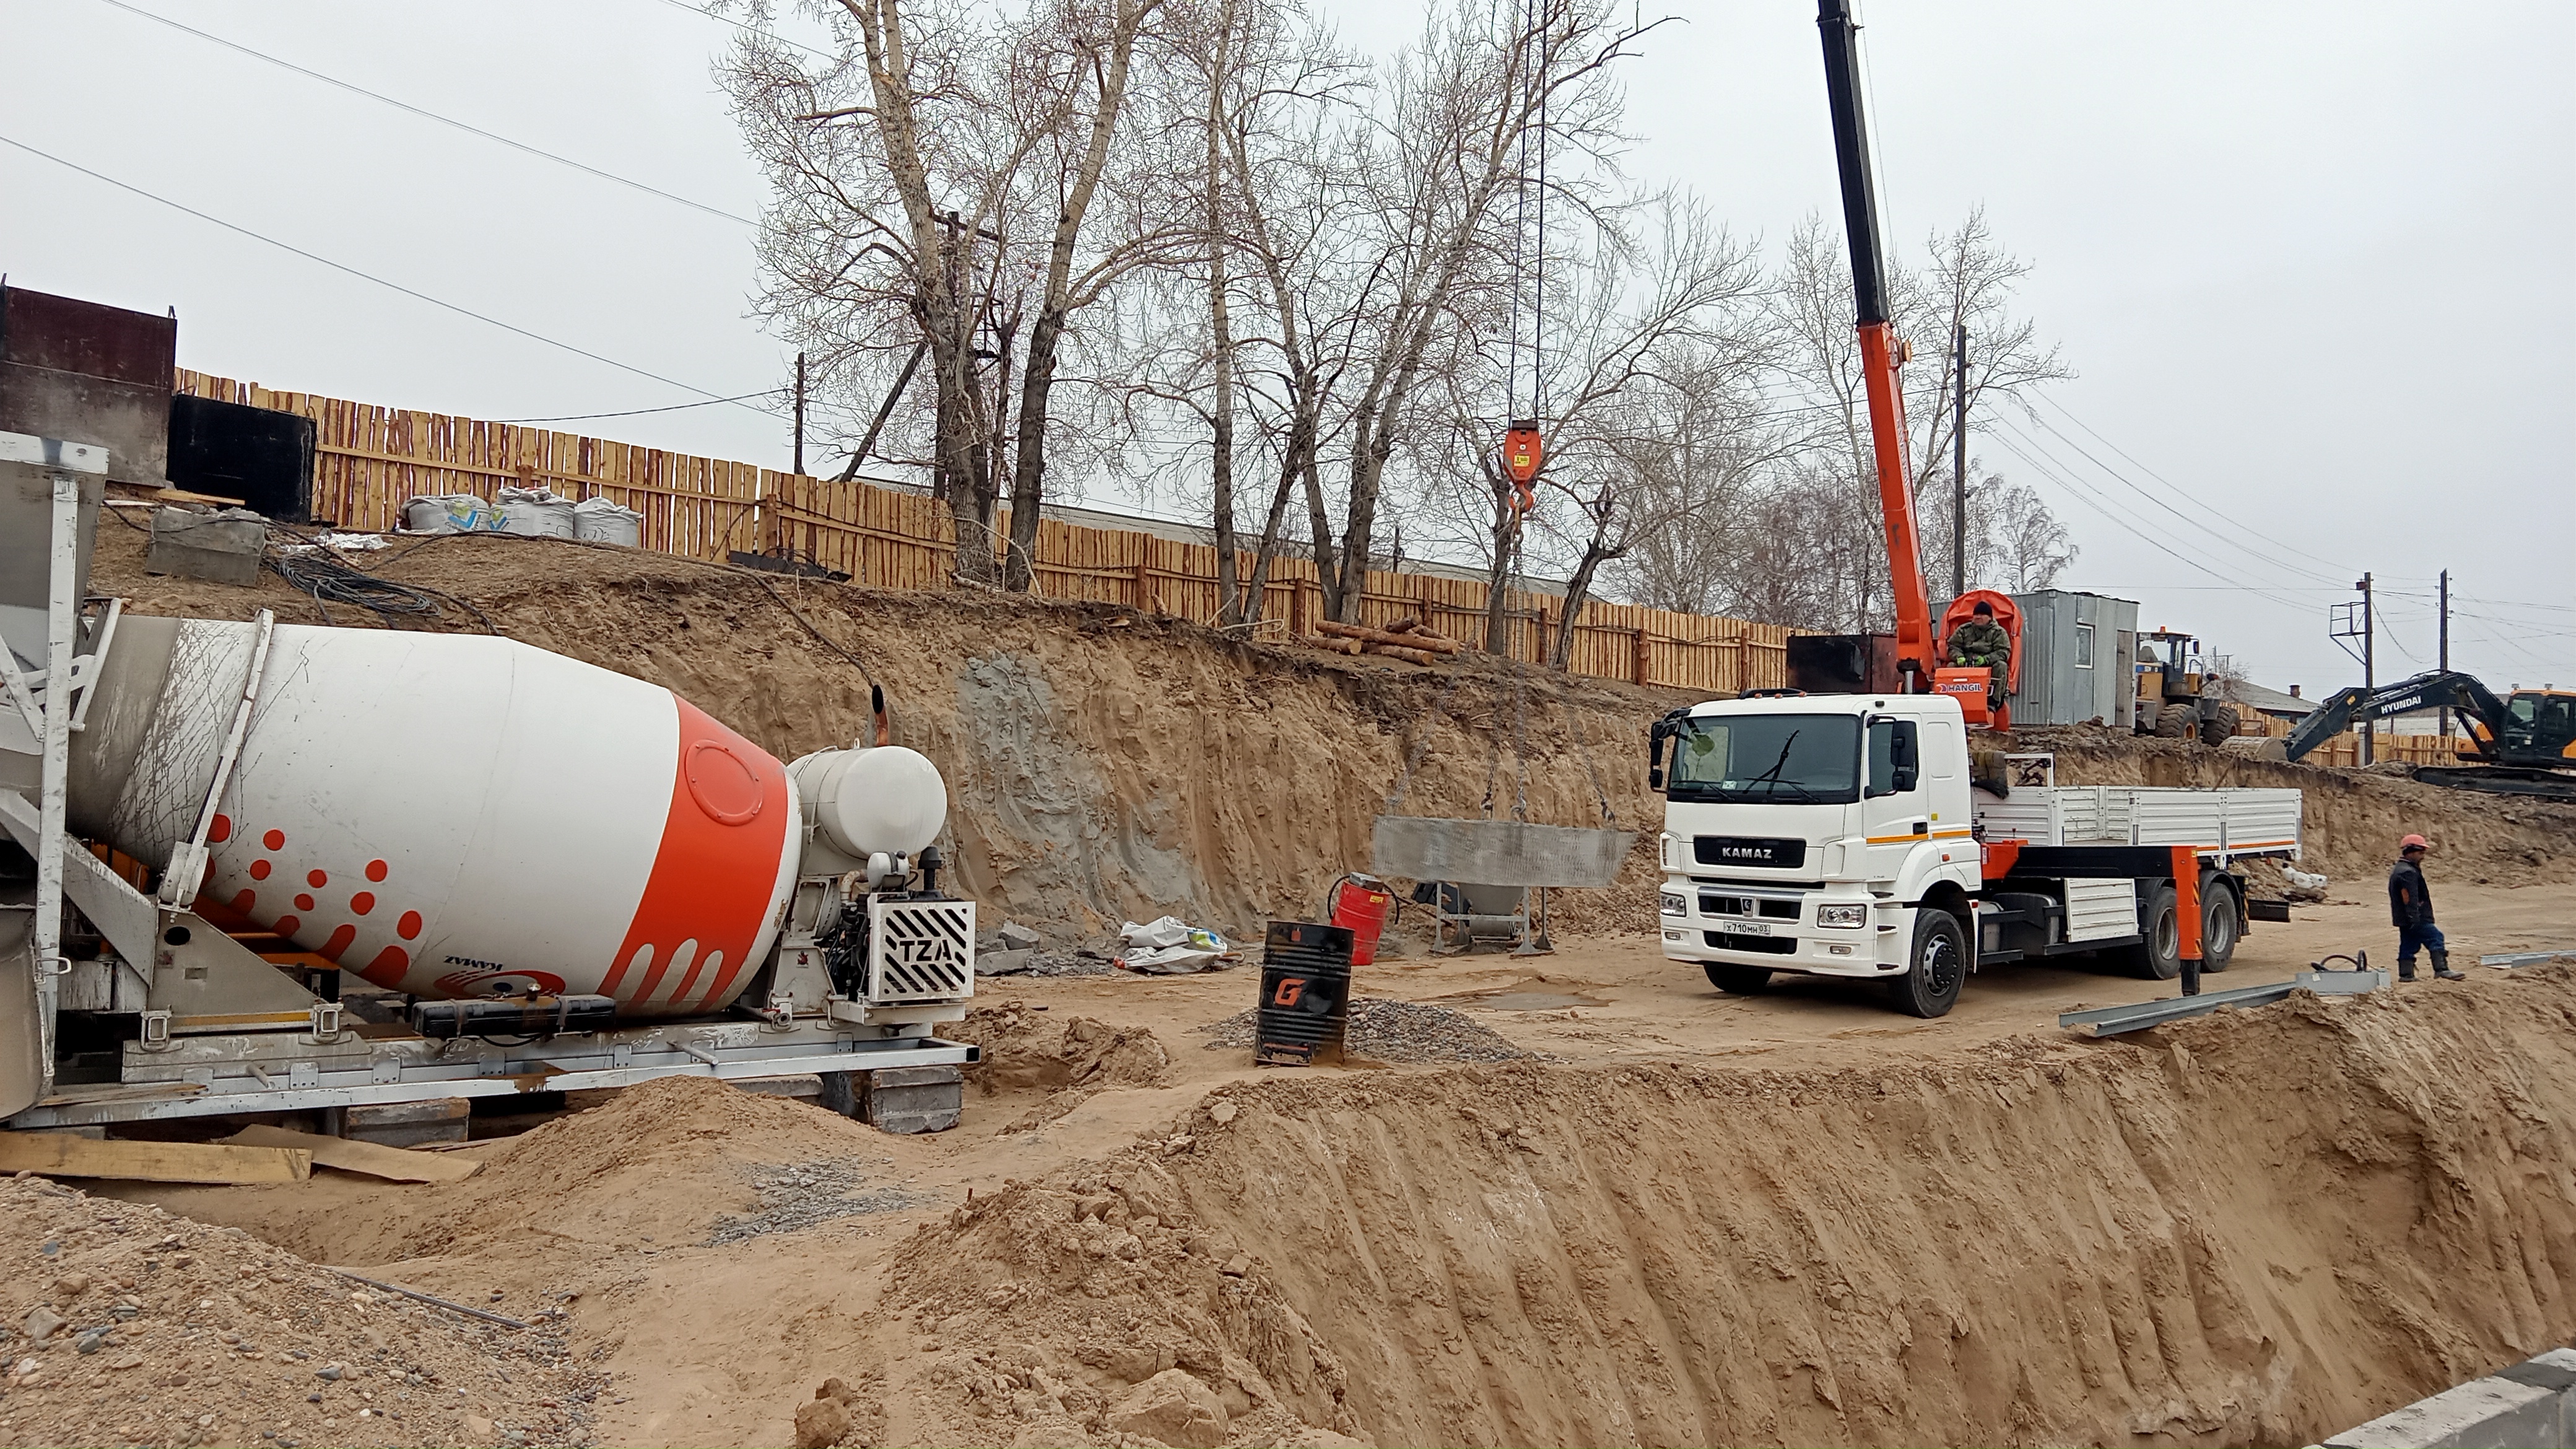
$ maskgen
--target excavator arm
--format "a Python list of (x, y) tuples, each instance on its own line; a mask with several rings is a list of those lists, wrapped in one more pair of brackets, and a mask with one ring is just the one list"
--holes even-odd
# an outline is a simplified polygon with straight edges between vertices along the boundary
[(2347, 728), (2392, 716), (2447, 707), (2475, 724), (2482, 758), (2495, 758), (2496, 744), (2508, 722), (2508, 705), (2478, 680), (2464, 673), (2435, 671), (2375, 689), (2349, 688), (2329, 698), (2295, 727), (2283, 744), (2288, 759), (2296, 761)]

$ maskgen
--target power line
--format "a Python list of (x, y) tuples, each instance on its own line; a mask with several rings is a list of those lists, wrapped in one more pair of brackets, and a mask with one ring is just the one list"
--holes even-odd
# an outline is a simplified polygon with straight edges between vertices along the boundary
[(314, 80), (426, 119), (602, 179), (744, 225), (757, 225), (755, 220), (604, 170), (394, 98), (193, 27), (122, 0), (100, 0), (107, 5)]
[[(2110, 449), (2188, 501), (2206, 509), (2212, 506), (2191, 494), (2124, 450), (2115, 442), (2077, 416), (2054, 398), (2041, 393), (2042, 400)], [(2349, 572), (2343, 564), (2267, 538), (2266, 542), (2273, 542), (2279, 547), (2335, 569), (2339, 572)]]
[(805, 45), (771, 31), (763, 30), (720, 13), (682, 0), (663, 0), (666, 4), (712, 19), (759, 38), (775, 41), (836, 64), (842, 63), (844, 57)]
[[(2324, 583), (2332, 583), (2334, 576), (2268, 556), (2199, 517), (2176, 508), (2107, 464), (2033, 412), (2026, 412), (2027, 420), (2058, 438), (2106, 475), (2195, 529), (2261, 563), (2285, 568), (2296, 574)], [(2206, 511), (2215, 511), (2177, 490), (2176, 494)], [(2274, 547), (2287, 550), (2288, 546), (2266, 538)], [(2001, 417), (2006, 426), (2014, 426), (2010, 417)], [(2036, 438), (2024, 433), (2035, 446), (2041, 446)]]
[(2304, 609), (2308, 606), (2223, 574), (2157, 539), (2152, 529), (2140, 520), (2117, 509), (2099, 492), (2068, 475), (2061, 474), (2024, 450), (2009, 437), (1997, 433), (1988, 435), (2010, 452), (2051, 480), (2075, 491), (2077, 497), (2115, 522), (2134, 532), (2154, 547), (2183, 565), (2283, 608)]
[(743, 402), (753, 398), (775, 396), (780, 389), (770, 388), (732, 398), (712, 398), (699, 401), (646, 408), (588, 414), (508, 419), (481, 420), (503, 424), (524, 424), (616, 418), (697, 408), (725, 403)]
[(343, 264), (195, 209), (26, 144), (1, 134), (0, 143), (226, 230), (453, 313), (652, 381), (695, 393), (712, 402), (731, 401), (751, 412), (763, 411), (696, 386), (643, 369), (475, 311)]

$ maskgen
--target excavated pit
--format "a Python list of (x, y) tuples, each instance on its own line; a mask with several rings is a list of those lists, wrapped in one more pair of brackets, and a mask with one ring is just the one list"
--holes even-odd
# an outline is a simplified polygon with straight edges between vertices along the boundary
[(931, 1438), (968, 1443), (1034, 1419), (1100, 1438), (1118, 1427), (1095, 1406), (1174, 1366), (1236, 1403), (1249, 1437), (1325, 1430), (1382, 1443), (2304, 1443), (2576, 1335), (2576, 970), (2560, 967), (2439, 994), (2290, 1002), (2104, 1043), (2022, 1037), (1947, 1063), (1791, 1075), (1670, 1065), (1588, 1069), (1519, 1065), (1402, 1076), (1300, 1076), (1220, 1088), (1159, 1141), (963, 1206), (899, 1255), (889, 1297), (974, 1350), (894, 1371)]

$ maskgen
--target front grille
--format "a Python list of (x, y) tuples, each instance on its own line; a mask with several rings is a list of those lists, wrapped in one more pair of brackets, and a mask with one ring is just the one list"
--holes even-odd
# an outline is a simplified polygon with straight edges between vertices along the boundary
[(1794, 954), (1797, 944), (1794, 938), (1742, 935), (1720, 931), (1707, 931), (1702, 933), (1707, 947), (1717, 949), (1774, 954)]
[(1703, 892), (1699, 898), (1701, 914), (1711, 916), (1757, 917), (1794, 921), (1800, 918), (1800, 902), (1795, 898), (1788, 899)]
[(973, 951), (975, 902), (962, 900), (876, 900), (870, 902), (868, 998), (877, 1003), (956, 1000), (971, 996), (974, 982)]

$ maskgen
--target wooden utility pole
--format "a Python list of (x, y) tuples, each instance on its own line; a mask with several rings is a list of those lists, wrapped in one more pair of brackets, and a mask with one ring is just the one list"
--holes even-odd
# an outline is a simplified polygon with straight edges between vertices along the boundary
[(804, 445), (807, 379), (806, 372), (806, 354), (801, 351), (797, 354), (794, 403), (793, 475), (800, 477), (805, 476)]
[[(2448, 640), (2449, 604), (2448, 573), (2446, 568), (2439, 575), (2439, 639), (2438, 668), (2445, 673), (2449, 672)], [(2445, 704), (2437, 713), (2442, 737), (2447, 743), (2452, 733), (2451, 712)]]
[(1955, 327), (1954, 346), (1955, 417), (1954, 422), (1954, 481), (1956, 490), (1954, 512), (1954, 600), (1967, 591), (1965, 536), (1967, 523), (1967, 457), (1966, 434), (1967, 391), (1966, 386), (1967, 336), (1963, 323)]
[[(2363, 637), (2363, 660), (2365, 667), (2365, 692), (2375, 692), (2375, 609), (2372, 598), (2373, 575), (2366, 571), (2355, 586), (2362, 595)], [(2376, 724), (2365, 720), (2360, 745), (2360, 764), (2367, 765), (2375, 761), (2374, 737)]]

